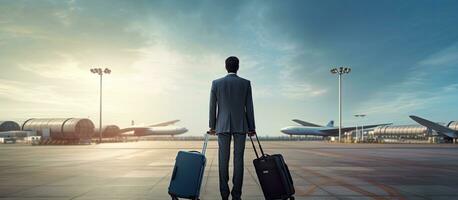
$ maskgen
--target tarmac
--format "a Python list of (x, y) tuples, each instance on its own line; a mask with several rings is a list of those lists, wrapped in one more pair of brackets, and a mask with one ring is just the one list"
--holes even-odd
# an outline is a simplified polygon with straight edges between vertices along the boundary
[[(202, 142), (196, 141), (142, 141), (138, 142), (63, 146), (36, 146), (16, 144), (0, 144), (0, 200), (7, 199), (79, 200), (92, 199), (170, 199), (167, 192), (175, 157), (179, 150), (200, 150)], [(458, 199), (458, 145), (445, 144), (337, 144), (322, 142), (290, 141), (267, 141), (262, 143), (267, 154), (283, 154), (293, 176), (296, 192), (295, 199), (448, 199)], [(201, 200), (219, 199), (217, 145), (216, 141), (211, 141), (207, 150), (207, 165), (202, 185)], [(250, 144), (247, 140), (245, 155), (245, 173), (242, 199), (249, 200), (264, 199), (252, 163), (255, 156)]]

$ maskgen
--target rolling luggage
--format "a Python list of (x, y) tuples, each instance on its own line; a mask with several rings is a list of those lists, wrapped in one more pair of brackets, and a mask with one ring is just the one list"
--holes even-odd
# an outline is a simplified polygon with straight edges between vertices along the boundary
[(253, 162), (264, 196), (266, 200), (272, 200), (276, 199), (287, 200), (287, 199), (294, 200), (295, 191), (292, 178), (289, 170), (284, 160), (282, 155), (278, 154), (270, 155), (264, 153), (258, 138), (256, 134), (256, 138), (262, 155), (259, 158), (259, 156), (252, 138), (250, 135), (251, 142), (257, 158), (253, 160)]
[(194, 151), (179, 151), (176, 157), (176, 160), (168, 190), (169, 195), (172, 197), (172, 200), (178, 200), (178, 198), (184, 198), (188, 199), (199, 200), (200, 190), (206, 163), (205, 151), (206, 151), (208, 140), (209, 135), (205, 133), (205, 140), (203, 146), (202, 152)]

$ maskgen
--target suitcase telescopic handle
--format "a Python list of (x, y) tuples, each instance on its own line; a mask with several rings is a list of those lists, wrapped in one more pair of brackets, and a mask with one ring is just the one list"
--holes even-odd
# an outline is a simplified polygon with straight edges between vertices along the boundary
[(207, 134), (204, 134), (204, 143), (202, 148), (202, 152), (201, 152), (204, 156), (206, 152), (206, 151), (209, 138), (209, 134), (205, 133)]
[(257, 158), (259, 158), (259, 156), (254, 143), (252, 139), (252, 136), (249, 136), (250, 140), (251, 140), (252, 146), (256, 155)]
[[(259, 148), (261, 152), (261, 156), (264, 157), (265, 155), (261, 145), (258, 137), (256, 133), (255, 135)], [(253, 136), (249, 136), (254, 150), (257, 158), (259, 158), (259, 156), (254, 143), (252, 137)]]

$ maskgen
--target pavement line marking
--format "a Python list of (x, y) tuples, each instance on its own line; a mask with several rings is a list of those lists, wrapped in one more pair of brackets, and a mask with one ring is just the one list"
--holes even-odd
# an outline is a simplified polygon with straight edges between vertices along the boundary
[(258, 181), (258, 177), (253, 175), (253, 173), (250, 169), (249, 167), (245, 167), (250, 175), (254, 180), (255, 183), (259, 186), (260, 186), (260, 183)]
[(318, 185), (323, 185), (329, 183), (329, 180), (324, 180), (320, 181), (317, 185), (313, 184), (311, 188), (310, 188), (305, 192), (304, 196), (309, 196), (313, 194), (319, 187)]
[[(387, 157), (376, 155), (360, 155), (347, 153), (339, 152), (335, 152), (336, 155), (339, 155), (343, 157), (351, 157), (358, 160), (374, 162), (375, 161), (387, 164), (389, 165), (390, 164), (397, 165), (399, 168), (414, 167), (429, 169), (433, 169), (443, 171), (456, 171), (455, 169), (448, 167), (444, 167), (438, 168), (434, 165), (429, 164), (420, 162), (421, 161), (415, 161), (399, 159), (395, 158)], [(413, 193), (411, 193), (422, 198), (424, 198), (424, 196)], [(387, 191), (382, 188), (381, 189), (383, 190), (389, 194), (388, 191)], [(385, 185), (389, 188), (390, 186)], [(319, 151), (321, 150), (317, 150), (315, 151)]]
[(322, 153), (324, 153), (323, 156), (327, 154), (331, 154), (327, 156), (333, 157), (340, 157), (344, 158), (346, 157), (350, 157), (354, 159), (358, 159), (364, 161), (368, 161), (370, 162), (377, 161), (389, 164), (393, 164), (398, 165), (400, 164), (405, 166), (398, 166), (404, 168), (407, 166), (423, 168), (430, 169), (445, 171), (455, 172), (457, 170), (456, 169), (444, 166), (442, 166), (439, 168), (435, 165), (433, 165), (419, 161), (414, 161), (395, 158), (374, 155), (368, 156), (370, 155), (360, 155), (348, 153), (337, 152), (333, 152), (332, 154), (318, 150), (314, 149), (314, 151)]
[(116, 158), (116, 159), (121, 160), (129, 159), (139, 156), (143, 156), (150, 153), (155, 152), (152, 150), (149, 150), (145, 151), (138, 151), (131, 153), (130, 154), (121, 156)]
[(396, 189), (390, 186), (377, 182), (373, 180), (365, 180), (368, 182), (380, 188), (386, 192), (391, 196), (394, 197), (398, 197), (399, 200), (406, 200), (406, 198), (399, 193)]
[(373, 158), (365, 156), (358, 156), (361, 158), (367, 160), (377, 160), (377, 161), (389, 163), (397, 165), (401, 165), (400, 168), (413, 167), (428, 169), (433, 169), (431, 170), (438, 171), (455, 172), (456, 170), (455, 168), (451, 168), (447, 166), (435, 165), (427, 163), (420, 161), (408, 160), (396, 158), (383, 157), (379, 156), (374, 156)]
[(344, 157), (342, 155), (338, 155), (338, 154), (331, 153), (320, 151), (308, 149), (303, 149), (305, 150), (300, 150), (306, 153), (310, 153), (320, 156), (331, 157), (340, 158)]
[(156, 186), (161, 182), (173, 172), (171, 171), (168, 172), (156, 182), (157, 183), (152, 184), (150, 191), (152, 191), (155, 187)]
[(321, 173), (310, 170), (305, 167), (301, 167), (302, 170), (316, 175), (322, 178), (332, 180), (342, 186), (353, 191), (364, 195), (368, 197), (370, 197), (376, 200), (384, 200), (385, 198), (381, 196), (371, 192), (365, 190), (353, 185), (339, 179), (330, 177), (322, 174)]
[(206, 180), (204, 185), (204, 189), (205, 193), (207, 191), (207, 187), (206, 187), (208, 183), (208, 180), (210, 176), (212, 170), (211, 169), (213, 165), (213, 162), (216, 156), (213, 156), (210, 163), (209, 169), (205, 171), (208, 171)]
[[(30, 190), (44, 186), (51, 186), (49, 185), (55, 182), (66, 181), (64, 180), (70, 179), (76, 177), (78, 177), (78, 175), (76, 175), (74, 176), (66, 177), (56, 180), (49, 181), (43, 184), (34, 185), (21, 190), (15, 191), (10, 193), (6, 193), (4, 196), (7, 197), (11, 197), (8, 195), (12, 195), (16, 194)], [(3, 198), (3, 194), (2, 197)]]
[[(332, 196), (338, 199), (338, 196), (334, 194), (329, 192), (322, 188), (319, 184), (322, 183), (327, 183), (331, 180), (328, 178), (324, 178), (326, 179), (319, 182), (320, 183), (316, 183), (313, 181), (309, 180), (300, 174), (294, 171), (290, 171), (293, 173), (305, 180), (311, 183), (331, 196)], [(322, 178), (324, 177), (319, 177)]]
[(175, 160), (168, 160), (164, 161), (154, 161), (148, 164), (147, 166), (156, 166), (171, 167), (171, 166), (173, 167), (175, 163)]
[(318, 187), (316, 187), (318, 186), (313, 184), (308, 190), (304, 192), (305, 191), (301, 191), (302, 193), (301, 195), (300, 193), (296, 195), (301, 196), (309, 196), (315, 192)]

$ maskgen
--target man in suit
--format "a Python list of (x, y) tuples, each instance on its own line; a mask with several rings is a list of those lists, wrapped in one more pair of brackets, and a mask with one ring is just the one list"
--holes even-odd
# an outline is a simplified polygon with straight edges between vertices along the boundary
[[(246, 135), (251, 136), (255, 134), (255, 125), (251, 86), (250, 81), (237, 76), (237, 72), (239, 68), (239, 61), (237, 57), (231, 56), (226, 59), (225, 64), (228, 74), (225, 76), (212, 82), (210, 97), (210, 102), (209, 125), (210, 129), (209, 134), (218, 135), (218, 140), (219, 152), (218, 156), (219, 170), (219, 180), (220, 192), (223, 200), (227, 200), (231, 194), (233, 200), (241, 200), (244, 166), (244, 155)], [(231, 138), (234, 138), (233, 179), (232, 177), (233, 187), (231, 192), (228, 185), (229, 175), (229, 163)]]

